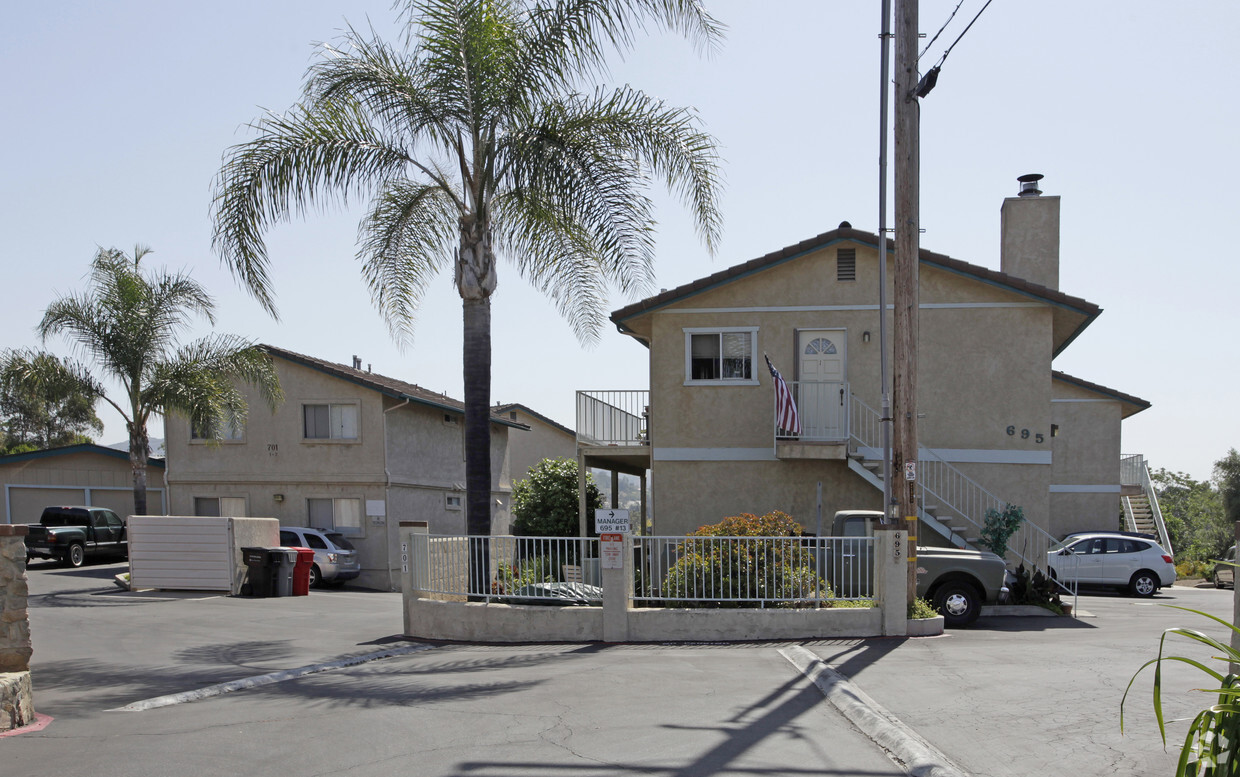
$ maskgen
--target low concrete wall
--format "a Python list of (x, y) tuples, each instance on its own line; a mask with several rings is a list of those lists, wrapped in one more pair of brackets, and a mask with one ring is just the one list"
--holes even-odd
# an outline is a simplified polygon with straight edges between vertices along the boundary
[(0, 732), (32, 724), (35, 719), (29, 661), (32, 651), (27, 608), (28, 594), (24, 537), (28, 531), (26, 525), (0, 525)]
[(602, 569), (603, 602), (601, 607), (516, 605), (434, 600), (422, 596), (427, 583), (425, 552), (427, 525), (423, 522), (400, 522), (400, 533), (405, 635), (415, 638), (486, 642), (590, 642), (739, 641), (770, 639), (801, 639), (846, 637), (905, 636), (907, 625), (907, 541), (905, 531), (876, 533), (875, 562), (876, 606), (869, 608), (751, 608), (715, 609), (633, 608), (631, 599), (632, 555), (627, 546), (622, 555), (624, 569)]

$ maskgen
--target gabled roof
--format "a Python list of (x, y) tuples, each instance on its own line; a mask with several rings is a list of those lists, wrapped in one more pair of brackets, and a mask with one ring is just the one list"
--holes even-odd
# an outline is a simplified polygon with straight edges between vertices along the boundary
[[(879, 243), (878, 235), (849, 227), (842, 227), (819, 235), (637, 302), (613, 312), (611, 319), (623, 333), (632, 334), (633, 330), (625, 324), (628, 320), (803, 256), (838, 242), (849, 241), (877, 248)], [(1064, 321), (1066, 333), (1053, 352), (1056, 356), (1083, 331), (1102, 311), (1100, 307), (1083, 299), (1007, 274), (930, 251), (921, 248), (918, 261), (924, 264), (1044, 302), (1080, 321)], [(888, 251), (894, 252), (894, 240), (887, 238)]]
[[(304, 355), (273, 346), (264, 344), (259, 346), (269, 354), (372, 390), (391, 398), (463, 415), (465, 406), (462, 402), (439, 393), (393, 378)], [(524, 425), (506, 418), (491, 415), (491, 422), (517, 428), (529, 428)]]
[(492, 409), (493, 413), (499, 415), (508, 413), (509, 411), (518, 410), (539, 420), (571, 436), (576, 436), (575, 431), (532, 409), (525, 405), (518, 403), (508, 403), (496, 405)]
[[(6, 464), (38, 459), (80, 454), (96, 454), (129, 462), (129, 452), (94, 444), (78, 444), (74, 445), (0, 456), (0, 464)], [(146, 464), (150, 467), (165, 468), (165, 460), (161, 458), (149, 457)]]
[(1125, 418), (1152, 407), (1150, 402), (1135, 396), (1072, 376), (1061, 371), (1052, 370), (1052, 379), (1066, 383), (1120, 402), (1126, 406), (1121, 416)]

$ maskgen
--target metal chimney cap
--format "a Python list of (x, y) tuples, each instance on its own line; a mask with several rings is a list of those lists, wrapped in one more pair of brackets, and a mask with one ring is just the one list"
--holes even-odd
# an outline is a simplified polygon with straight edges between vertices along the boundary
[(1018, 196), (1023, 197), (1031, 197), (1040, 195), (1042, 192), (1038, 187), (1038, 182), (1045, 177), (1041, 174), (1026, 174), (1018, 177), (1021, 187)]

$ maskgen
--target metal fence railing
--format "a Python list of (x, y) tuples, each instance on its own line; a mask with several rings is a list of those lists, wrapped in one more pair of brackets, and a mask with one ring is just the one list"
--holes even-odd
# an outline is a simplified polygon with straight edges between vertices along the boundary
[(514, 603), (583, 604), (601, 602), (602, 590), (598, 567), (598, 538), (550, 538), (503, 536), (450, 536), (414, 535), (415, 545), (413, 549), (414, 577), (418, 588), (427, 598), (458, 599), (471, 598)]
[(777, 440), (792, 439), (809, 442), (835, 442), (846, 441), (849, 437), (849, 389), (847, 381), (793, 381), (788, 384), (796, 405), (800, 427), (799, 434), (780, 427), (779, 396), (774, 397), (773, 422)]
[(650, 413), (650, 392), (646, 390), (605, 390), (601, 391), (577, 391), (576, 425), (578, 442), (590, 445), (650, 445), (649, 417)]
[(634, 538), (635, 569), (633, 601), (639, 606), (702, 607), (830, 606), (832, 602), (872, 600), (874, 596), (874, 539), (863, 537), (684, 537), (654, 536)]

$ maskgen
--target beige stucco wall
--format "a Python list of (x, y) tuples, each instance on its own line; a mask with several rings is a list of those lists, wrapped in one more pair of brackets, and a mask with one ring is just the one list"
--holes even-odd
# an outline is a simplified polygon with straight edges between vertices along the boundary
[[(789, 381), (797, 379), (796, 333), (798, 329), (834, 329), (846, 344), (846, 371), (851, 391), (874, 409), (880, 408), (876, 249), (847, 242), (827, 247), (712, 290), (704, 291), (627, 324), (651, 337), (652, 438), (655, 446), (652, 479), (657, 533), (700, 526), (698, 518), (785, 508), (812, 529), (816, 481), (824, 480), (824, 515), (839, 509), (877, 506), (879, 492), (839, 462), (761, 461), (773, 455), (773, 389), (761, 354), (766, 353)], [(1001, 499), (1022, 505), (1028, 518), (1042, 526), (1048, 523), (1052, 450), (1051, 367), (1053, 310), (1034, 299), (922, 264), (918, 410), (920, 439)], [(759, 385), (685, 385), (685, 328), (757, 327), (757, 362), (753, 369)], [(856, 247), (856, 282), (836, 281), (836, 255), (838, 247)], [(686, 461), (695, 457), (740, 459), (731, 461)]]
[(1111, 530), (1117, 528), (1121, 509), (1120, 492), (1121, 426), (1123, 408), (1119, 401), (1062, 381), (1054, 381), (1053, 423), (1059, 427), (1053, 441), (1055, 456), (1051, 488), (1051, 533), (1058, 537), (1072, 532), (1098, 529)]
[[(4, 499), (5, 513), (1, 522), (19, 524), (37, 522), (44, 506), (56, 504), (88, 504), (112, 509), (122, 516), (128, 516), (133, 510), (132, 471), (127, 458), (91, 452), (47, 456), (0, 464), (0, 494)], [(148, 513), (164, 513), (163, 469), (157, 466), (148, 466)]]
[(531, 468), (547, 458), (576, 458), (576, 436), (553, 426), (530, 414), (519, 409), (514, 409), (504, 413), (514, 420), (530, 427), (529, 431), (512, 428), (508, 430), (511, 477), (514, 481), (524, 479)]
[[(463, 417), (432, 407), (393, 399), (371, 389), (277, 357), (275, 363), (287, 399), (273, 414), (252, 392), (248, 394), (250, 410), (243, 439), (213, 445), (190, 439), (189, 421), (173, 417), (167, 422), (165, 440), (173, 512), (193, 515), (195, 497), (238, 497), (246, 499), (248, 515), (270, 516), (289, 526), (309, 525), (308, 498), (349, 498), (363, 501), (362, 527), (348, 536), (357, 549), (364, 570), (355, 585), (393, 591), (399, 570), (395, 524), (402, 519), (430, 520), (449, 534), (464, 531), (464, 512), (447, 509), (445, 494), (464, 494)], [(303, 440), (303, 403), (356, 402), (359, 406), (359, 435), (357, 440)], [(502, 534), (508, 527), (507, 427), (492, 424), (492, 474), (495, 509), (493, 531)]]

